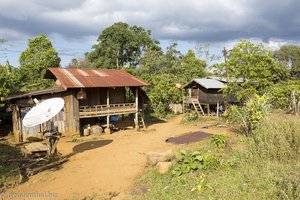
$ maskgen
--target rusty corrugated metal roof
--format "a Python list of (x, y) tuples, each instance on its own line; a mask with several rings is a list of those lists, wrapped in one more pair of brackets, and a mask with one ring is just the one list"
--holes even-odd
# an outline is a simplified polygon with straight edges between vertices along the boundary
[(58, 93), (66, 91), (66, 89), (61, 87), (55, 87), (53, 88), (42, 90), (35, 91), (24, 93), (13, 95), (5, 98), (4, 100), (10, 100), (17, 99), (28, 98), (37, 96), (47, 94), (51, 94)]
[(127, 72), (122, 70), (110, 69), (95, 69), (73, 68), (48, 68), (45, 78), (56, 78), (64, 88), (83, 88), (88, 87), (86, 88), (101, 87), (131, 87), (148, 86), (148, 83), (137, 78)]

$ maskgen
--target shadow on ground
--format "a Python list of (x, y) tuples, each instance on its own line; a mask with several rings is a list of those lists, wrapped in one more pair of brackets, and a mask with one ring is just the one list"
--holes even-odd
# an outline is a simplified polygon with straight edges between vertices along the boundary
[(90, 141), (81, 143), (73, 147), (73, 152), (74, 154), (79, 153), (81, 153), (85, 151), (91, 150), (105, 146), (113, 142), (113, 140), (100, 140), (98, 141)]
[(92, 150), (98, 148), (100, 148), (109, 144), (113, 142), (113, 140), (100, 140), (96, 141), (90, 141), (81, 143), (73, 147), (73, 149), (72, 153), (68, 154), (62, 157), (65, 158), (69, 158), (77, 154), (78, 153), (82, 153), (86, 151)]

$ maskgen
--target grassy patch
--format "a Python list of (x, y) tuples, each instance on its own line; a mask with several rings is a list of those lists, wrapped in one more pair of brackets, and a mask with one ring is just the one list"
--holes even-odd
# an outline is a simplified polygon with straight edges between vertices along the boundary
[[(199, 167), (195, 170), (191, 170), (187, 173), (181, 173), (181, 175), (175, 175), (171, 172), (161, 175), (152, 170), (146, 175), (142, 177), (139, 183), (148, 188), (144, 193), (134, 196), (134, 199), (206, 199), (300, 199), (300, 159), (299, 155), (300, 151), (300, 120), (292, 116), (275, 114), (269, 117), (257, 129), (253, 131), (253, 136), (242, 141), (233, 142), (241, 144), (238, 149), (234, 148), (230, 145), (221, 146), (225, 150), (221, 152), (215, 151), (211, 145), (204, 150), (198, 149), (201, 152), (208, 154), (213, 154), (218, 158), (219, 162), (214, 163), (218, 165), (211, 168), (205, 168)], [(223, 144), (223, 138), (212, 139), (214, 143)], [(181, 165), (187, 164), (181, 161), (176, 163), (173, 169)], [(227, 139), (232, 141), (232, 138)]]
[(20, 151), (16, 148), (5, 143), (0, 143), (0, 188), (13, 186), (19, 183), (22, 179), (21, 172), (19, 164), (19, 162), (7, 162), (8, 160), (22, 158), (22, 155)]
[(204, 123), (215, 124), (219, 123), (221, 118), (219, 118), (215, 116), (200, 116), (200, 118), (196, 112), (197, 111), (192, 111), (192, 112), (184, 114), (184, 116), (181, 122), (184, 125), (188, 125), (196, 123)]

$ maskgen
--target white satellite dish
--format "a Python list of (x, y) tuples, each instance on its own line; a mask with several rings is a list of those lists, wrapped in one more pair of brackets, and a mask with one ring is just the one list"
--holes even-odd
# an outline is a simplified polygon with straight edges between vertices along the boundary
[(48, 99), (38, 104), (31, 109), (25, 116), (22, 121), (24, 126), (27, 127), (33, 127), (35, 126), (43, 123), (46, 122), (56, 115), (63, 109), (64, 105), (64, 100), (61, 98), (50, 98), (52, 99)]

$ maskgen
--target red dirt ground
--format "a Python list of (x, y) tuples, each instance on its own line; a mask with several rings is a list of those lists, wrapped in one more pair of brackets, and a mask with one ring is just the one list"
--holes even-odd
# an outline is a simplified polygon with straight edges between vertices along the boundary
[[(182, 116), (178, 116), (164, 123), (159, 123), (149, 126), (146, 132), (137, 132), (133, 130), (120, 131), (110, 135), (103, 135), (92, 141), (79, 142), (71, 142), (72, 138), (62, 138), (58, 145), (58, 150), (64, 155), (72, 152), (76, 153), (69, 158), (68, 162), (64, 163), (60, 169), (44, 171), (32, 177), (26, 182), (12, 189), (7, 190), (5, 193), (15, 193), (19, 194), (24, 193), (46, 193), (51, 192), (55, 197), (54, 199), (110, 199), (115, 196), (113, 199), (127, 199), (126, 196), (133, 188), (135, 181), (143, 172), (146, 165), (146, 152), (159, 152), (171, 149), (179, 149), (181, 146), (166, 143), (165, 140), (169, 137), (183, 134), (188, 132), (201, 130), (212, 133), (220, 131), (216, 128), (201, 129), (199, 125), (185, 125), (180, 124)], [(50, 198), (44, 198), (49, 200)]]

